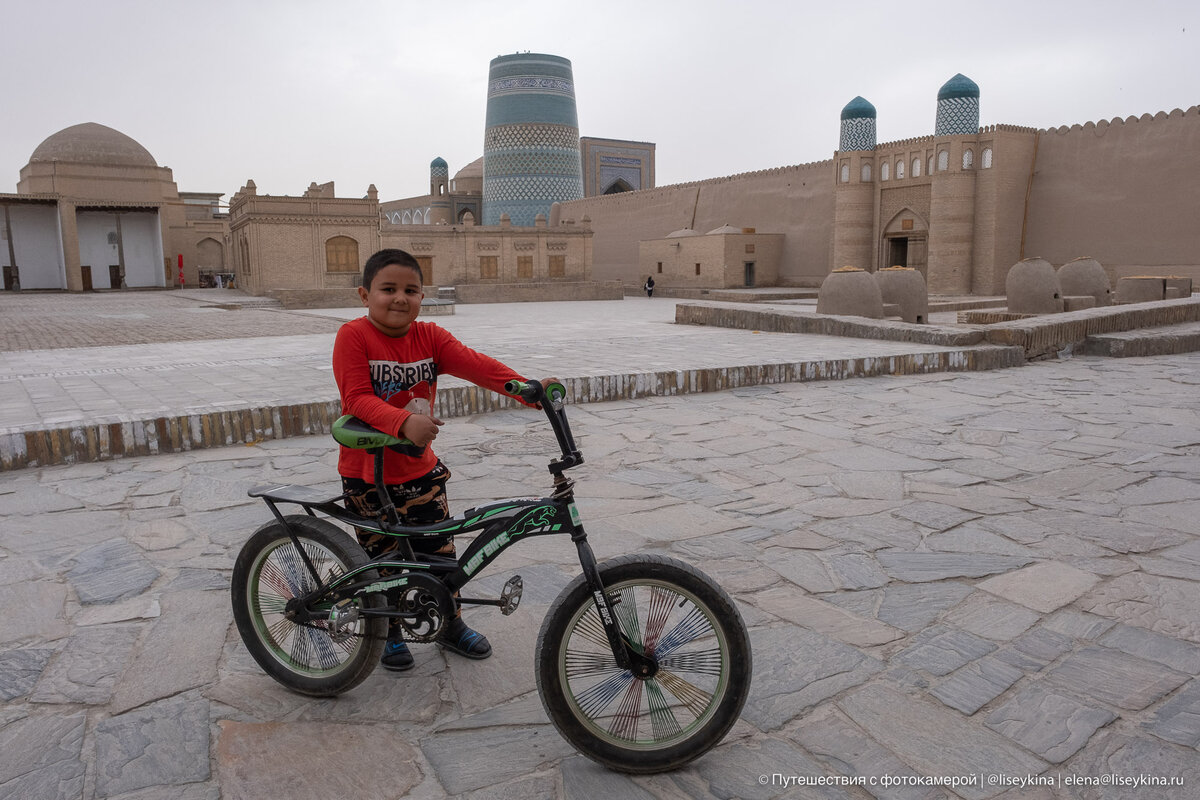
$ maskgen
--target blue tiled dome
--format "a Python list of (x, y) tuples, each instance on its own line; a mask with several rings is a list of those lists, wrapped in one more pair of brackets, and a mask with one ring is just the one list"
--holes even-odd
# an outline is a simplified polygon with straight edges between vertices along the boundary
[(871, 103), (861, 96), (857, 96), (842, 109), (840, 119), (844, 120), (851, 119), (866, 118), (875, 119), (877, 114), (876, 109)]
[(431, 161), (430, 166), (431, 170), (435, 169), (439, 169), (444, 171), (448, 171), (448, 164), (442, 157), (437, 157)]
[(938, 95), (938, 100), (954, 98), (980, 98), (980, 89), (974, 81), (959, 73), (944, 84), (940, 89)]

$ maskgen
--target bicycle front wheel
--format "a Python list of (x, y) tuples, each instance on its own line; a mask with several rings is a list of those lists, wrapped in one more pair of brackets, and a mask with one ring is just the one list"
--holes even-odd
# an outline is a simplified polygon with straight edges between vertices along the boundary
[(632, 773), (652, 773), (674, 769), (702, 755), (718, 743), (735, 723), (748, 695), (753, 667), (748, 633), (734, 602), (710, 577), (682, 562), (662, 556), (625, 556), (598, 565), (608, 595), (616, 601), (614, 608), (620, 628), (630, 644), (656, 663), (656, 672), (643, 679), (617, 665), (586, 581), (581, 575), (565, 588), (542, 625), (537, 644), (536, 678), (544, 707), (557, 730), (583, 754), (615, 770)]
[[(332, 696), (353, 688), (369, 675), (379, 660), (386, 634), (386, 619), (362, 616), (335, 635), (325, 620), (297, 624), (285, 614), (288, 601), (314, 591), (318, 585), (283, 526), (275, 521), (263, 526), (245, 543), (234, 565), (231, 587), (234, 618), (246, 648), (261, 667), (278, 682), (299, 693), (316, 696)], [(303, 515), (285, 517), (311, 563), (325, 582), (369, 562), (366, 552), (343, 531), (328, 522)], [(362, 601), (363, 607), (376, 608), (386, 603), (381, 595), (367, 595)]]

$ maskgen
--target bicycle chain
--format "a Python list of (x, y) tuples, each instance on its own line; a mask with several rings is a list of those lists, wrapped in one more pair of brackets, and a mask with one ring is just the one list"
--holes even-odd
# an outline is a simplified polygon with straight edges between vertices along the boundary
[[(391, 636), (375, 636), (365, 633), (347, 631), (337, 634), (341, 636), (373, 640), (387, 641)], [(417, 637), (405, 631), (405, 635), (401, 637), (401, 640), (407, 643), (428, 643), (436, 641), (437, 636)], [(331, 633), (326, 625), (310, 622), (297, 622), (293, 621), (293, 625), (320, 630), (333, 637)]]

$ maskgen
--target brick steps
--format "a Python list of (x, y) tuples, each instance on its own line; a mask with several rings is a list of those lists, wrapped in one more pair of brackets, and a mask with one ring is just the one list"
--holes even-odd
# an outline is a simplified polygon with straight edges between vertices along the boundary
[(1113, 357), (1131, 357), (1168, 355), (1200, 351), (1200, 322), (1120, 332), (1092, 335), (1085, 340), (1084, 353), (1090, 355)]

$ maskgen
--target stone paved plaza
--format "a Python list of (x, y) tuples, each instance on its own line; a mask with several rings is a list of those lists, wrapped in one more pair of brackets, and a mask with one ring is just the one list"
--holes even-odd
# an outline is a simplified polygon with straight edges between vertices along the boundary
[[(989, 372), (918, 375), (751, 387), (725, 392), (575, 405), (568, 412), (588, 463), (577, 471), (579, 506), (598, 556), (662, 552), (702, 567), (734, 595), (752, 632), (755, 670), (743, 717), (722, 745), (678, 773), (634, 778), (608, 772), (576, 754), (548, 724), (533, 684), (534, 643), (544, 614), (578, 568), (570, 541), (553, 539), (508, 550), (475, 585), (492, 593), (514, 572), (525, 576), (525, 600), (514, 616), (474, 609), (467, 619), (491, 638), (495, 655), (479, 663), (416, 645), (417, 669), (400, 675), (380, 671), (338, 699), (316, 700), (287, 692), (264, 674), (246, 653), (230, 617), (228, 582), (237, 549), (270, 513), (245, 490), (264, 481), (336, 487), (334, 442), (327, 437), (304, 437), (181, 453), (0, 473), (0, 735), (0, 798), (500, 798), (1191, 798), (1200, 780), (1200, 354), (1130, 359), (1075, 358)], [(452, 468), (451, 507), (544, 492), (553, 440), (536, 411), (507, 411), (452, 420), (438, 437), (438, 452)], [(691, 358), (717, 358), (718, 335), (660, 321), (650, 339)], [(454, 319), (497, 331), (476, 346), (505, 354), (505, 322), (468, 307)], [(797, 785), (860, 776), (866, 786)], [(774, 338), (741, 331), (744, 351)], [(966, 782), (953, 789), (915, 784), (951, 777)], [(1145, 779), (1182, 782), (1182, 786), (1128, 786)], [(792, 347), (826, 346), (794, 334)]]

